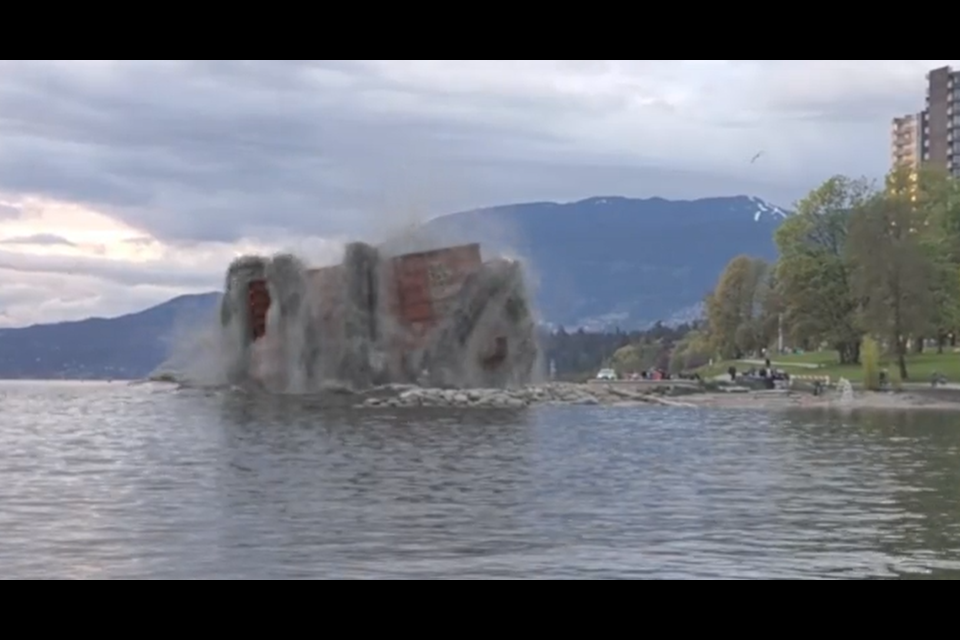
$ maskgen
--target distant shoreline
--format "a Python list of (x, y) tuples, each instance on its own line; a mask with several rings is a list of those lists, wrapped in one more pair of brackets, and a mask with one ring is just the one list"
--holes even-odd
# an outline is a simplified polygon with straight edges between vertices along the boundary
[[(855, 390), (852, 398), (844, 402), (835, 389), (828, 389), (821, 395), (815, 395), (809, 390), (694, 391), (684, 384), (688, 391), (677, 395), (655, 393), (652, 388), (641, 391), (617, 391), (617, 385), (599, 384), (595, 383), (548, 383), (530, 388), (557, 388), (562, 394), (573, 395), (558, 404), (591, 404), (595, 406), (622, 407), (660, 407), (778, 411), (800, 409), (920, 411), (960, 411), (960, 388), (917, 388), (901, 391), (877, 392)], [(173, 381), (138, 379), (0, 379), (0, 384), (55, 384), (116, 385), (159, 384), (180, 387)], [(377, 391), (373, 390), (355, 394), (359, 398)], [(495, 393), (510, 395), (517, 392), (506, 390)], [(463, 394), (477, 390), (463, 389)], [(542, 403), (530, 401), (527, 406)], [(438, 390), (423, 389), (424, 393)]]

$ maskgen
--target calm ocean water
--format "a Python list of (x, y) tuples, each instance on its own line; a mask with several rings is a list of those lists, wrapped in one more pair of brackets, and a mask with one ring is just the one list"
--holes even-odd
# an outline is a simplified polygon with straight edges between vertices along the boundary
[(508, 578), (531, 579), (660, 578), (960, 578), (960, 414), (774, 414), (686, 409), (565, 407), (502, 413), (347, 412), (292, 398), (256, 398), (127, 384), (2, 382), (0, 394), (0, 579), (89, 579)]

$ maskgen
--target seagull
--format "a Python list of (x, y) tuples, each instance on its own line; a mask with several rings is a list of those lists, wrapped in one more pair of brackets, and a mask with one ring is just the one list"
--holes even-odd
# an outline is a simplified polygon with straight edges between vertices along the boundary
[(764, 154), (764, 151), (760, 151), (751, 159), (750, 163), (753, 164)]

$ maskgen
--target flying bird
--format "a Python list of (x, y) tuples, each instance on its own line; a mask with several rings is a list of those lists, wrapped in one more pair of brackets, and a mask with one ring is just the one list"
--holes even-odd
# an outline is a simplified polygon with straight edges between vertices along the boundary
[(760, 151), (751, 159), (750, 163), (753, 164), (764, 154), (764, 151)]

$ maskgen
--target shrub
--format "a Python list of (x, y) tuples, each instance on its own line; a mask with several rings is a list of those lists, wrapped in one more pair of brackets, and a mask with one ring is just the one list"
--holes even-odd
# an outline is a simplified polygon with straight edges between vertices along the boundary
[(861, 359), (864, 377), (864, 385), (866, 389), (874, 391), (879, 390), (880, 386), (880, 347), (876, 340), (870, 337), (864, 337), (861, 347)]

